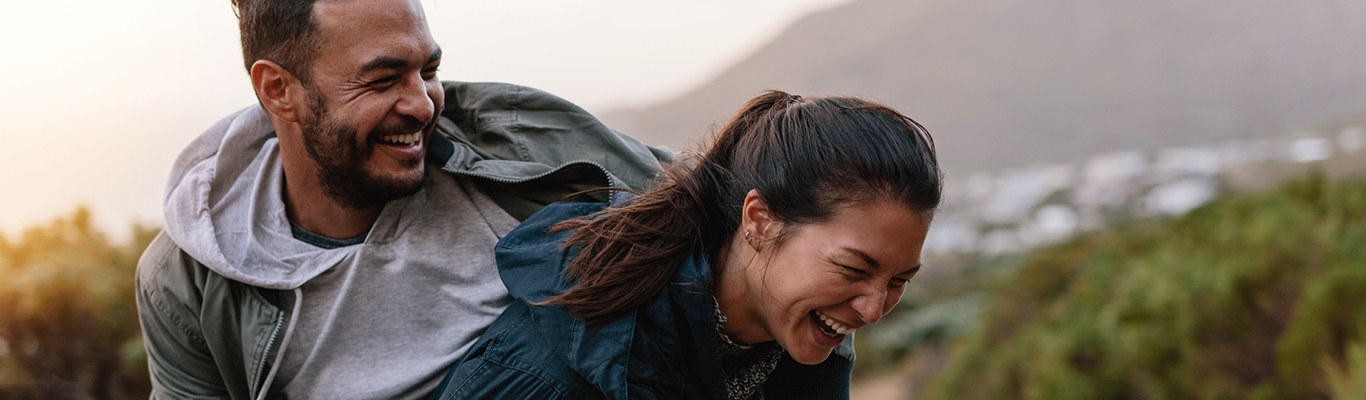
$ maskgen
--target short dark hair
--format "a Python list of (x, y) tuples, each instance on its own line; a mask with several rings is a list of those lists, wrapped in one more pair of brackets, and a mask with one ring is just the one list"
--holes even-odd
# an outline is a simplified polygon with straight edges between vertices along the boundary
[(281, 66), (292, 73), (306, 84), (310, 82), (311, 62), (318, 46), (318, 24), (313, 15), (313, 6), (316, 0), (231, 0), (239, 21), (244, 64), (249, 74), (252, 65), (258, 60), (269, 60)]

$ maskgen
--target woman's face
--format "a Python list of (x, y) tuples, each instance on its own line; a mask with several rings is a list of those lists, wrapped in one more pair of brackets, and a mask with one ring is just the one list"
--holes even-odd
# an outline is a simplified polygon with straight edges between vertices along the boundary
[[(920, 258), (929, 223), (925, 216), (902, 205), (884, 201), (863, 202), (841, 207), (825, 222), (789, 227), (786, 238), (776, 245), (772, 238), (782, 230), (781, 224), (767, 220), (766, 210), (748, 211), (750, 201), (746, 201), (746, 215), (738, 243), (758, 251), (744, 253), (752, 258), (742, 261), (744, 288), (729, 287), (723, 279), (722, 290), (743, 289), (745, 299), (740, 310), (723, 307), (728, 316), (740, 317), (735, 326), (728, 322), (726, 332), (744, 333), (735, 339), (745, 341), (774, 340), (797, 361), (807, 365), (823, 362), (848, 333), (879, 320), (899, 302), (906, 283), (920, 269)], [(744, 239), (744, 228), (757, 236), (752, 245)]]

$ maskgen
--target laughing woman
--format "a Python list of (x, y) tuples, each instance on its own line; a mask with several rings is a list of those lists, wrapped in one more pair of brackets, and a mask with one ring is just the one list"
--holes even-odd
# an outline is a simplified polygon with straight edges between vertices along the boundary
[[(919, 124), (889, 108), (849, 97), (805, 98), (773, 90), (752, 100), (723, 127), (709, 150), (696, 161), (674, 163), (659, 186), (638, 196), (617, 195), (612, 203), (557, 203), (544, 208), (499, 242), (496, 254), (501, 277), (515, 300), (449, 374), (434, 399), (760, 399), (781, 389), (765, 383), (782, 358), (808, 365), (822, 364), (851, 332), (879, 320), (897, 304), (907, 282), (920, 268), (920, 250), (941, 195), (941, 177), (931, 137)], [(810, 386), (833, 380), (847, 398), (848, 363), (841, 370), (802, 378), (790, 383)], [(801, 395), (827, 397), (830, 393), (806, 392)]]

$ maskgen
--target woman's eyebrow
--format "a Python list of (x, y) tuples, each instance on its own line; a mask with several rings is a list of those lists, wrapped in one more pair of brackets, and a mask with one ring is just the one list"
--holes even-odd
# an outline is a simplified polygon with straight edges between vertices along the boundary
[(859, 257), (872, 267), (875, 268), (880, 268), (880, 263), (876, 260), (864, 252), (860, 250), (848, 247), (840, 247), (844, 250)]
[[(841, 249), (849, 253), (856, 255), (873, 268), (877, 269), (882, 267), (879, 262), (864, 252), (860, 250), (848, 247), (841, 247)], [(919, 264), (914, 267), (899, 273), (895, 276), (907, 275), (917, 273), (924, 264)]]

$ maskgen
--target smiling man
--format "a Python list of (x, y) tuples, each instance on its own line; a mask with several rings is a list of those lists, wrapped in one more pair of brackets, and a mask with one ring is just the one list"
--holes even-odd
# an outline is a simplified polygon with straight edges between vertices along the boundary
[(432, 39), (420, 4), (414, 0), (236, 0), (245, 64), (259, 102), (226, 118), (196, 138), (178, 157), (166, 192), (166, 230), (150, 245), (139, 264), (137, 298), (156, 398), (298, 398), (415, 399), (427, 396), (454, 362), (511, 301), (492, 261), (497, 240), (541, 206), (582, 190), (599, 187), (644, 188), (670, 155), (612, 131), (581, 109), (552, 95), (513, 85), (440, 82), (435, 73), (449, 54)]

